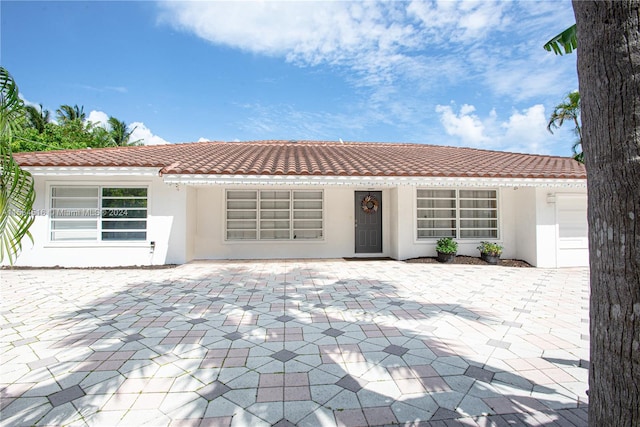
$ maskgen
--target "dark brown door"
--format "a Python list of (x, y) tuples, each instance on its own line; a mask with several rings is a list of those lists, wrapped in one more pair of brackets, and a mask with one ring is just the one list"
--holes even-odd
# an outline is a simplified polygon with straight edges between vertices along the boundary
[(368, 191), (357, 191), (355, 194), (355, 253), (382, 253), (382, 193), (379, 191), (366, 192)]

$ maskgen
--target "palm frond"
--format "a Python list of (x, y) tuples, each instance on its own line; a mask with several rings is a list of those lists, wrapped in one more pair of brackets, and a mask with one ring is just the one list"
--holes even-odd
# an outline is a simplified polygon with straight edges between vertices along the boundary
[(21, 169), (12, 157), (11, 152), (7, 152), (3, 146), (0, 156), (0, 262), (6, 257), (12, 265), (22, 248), (22, 239), (26, 236), (33, 242), (29, 229), (35, 219), (31, 213), (35, 197), (33, 186), (33, 178), (29, 172)]
[(9, 73), (4, 67), (0, 67), (0, 134), (10, 139), (13, 133), (22, 127), (25, 119), (23, 107), (24, 105), (23, 101), (19, 98), (17, 85)]
[(575, 24), (573, 25), (544, 44), (543, 48), (548, 51), (553, 51), (557, 55), (563, 55), (563, 49), (565, 54), (568, 54), (577, 49), (577, 29)]
[(26, 236), (33, 240), (29, 230), (34, 218), (31, 213), (35, 197), (33, 178), (29, 172), (21, 169), (18, 163), (14, 160), (11, 150), (12, 134), (25, 125), (25, 116), (24, 105), (18, 94), (18, 89), (16, 83), (5, 68), (0, 67), (0, 205), (0, 262), (7, 257), (11, 265), (22, 248), (22, 239)]

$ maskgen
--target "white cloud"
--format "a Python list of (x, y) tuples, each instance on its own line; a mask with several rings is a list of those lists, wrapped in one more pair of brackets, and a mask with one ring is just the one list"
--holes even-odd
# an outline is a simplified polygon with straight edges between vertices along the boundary
[[(537, 104), (520, 111), (514, 110), (507, 120), (499, 120), (496, 110), (491, 110), (486, 117), (479, 117), (474, 106), (464, 104), (456, 114), (452, 105), (437, 105), (436, 111), (447, 134), (453, 136), (459, 145), (490, 149), (498, 149), (510, 151), (543, 154), (553, 152), (553, 146), (561, 142), (546, 131), (547, 120), (544, 105)], [(570, 146), (567, 142), (567, 156)]]
[[(133, 122), (127, 126), (128, 130), (133, 130), (130, 138), (130, 142), (137, 141), (144, 145), (153, 145), (166, 144), (170, 143), (159, 136), (153, 134), (149, 128), (141, 122)], [(106, 129), (109, 129), (108, 121), (109, 117), (105, 112), (94, 110), (92, 110), (87, 117), (86, 121), (91, 122)]]
[(153, 134), (150, 129), (145, 126), (143, 122), (134, 122), (128, 125), (128, 129), (133, 129), (130, 139), (130, 141), (140, 141), (144, 145), (151, 145), (168, 144), (170, 143), (159, 136)]
[(457, 2), (448, 0), (432, 2), (417, 0), (410, 3), (406, 11), (419, 19), (427, 32), (439, 42), (449, 42), (471, 43), (483, 39), (492, 31), (502, 26), (507, 19), (504, 10), (506, 6), (506, 2), (486, 1), (467, 1)]
[(451, 106), (446, 106), (438, 105), (435, 110), (440, 116), (440, 120), (448, 135), (457, 137), (467, 145), (478, 146), (490, 142), (490, 139), (485, 134), (486, 130), (485, 125), (476, 114), (473, 114), (475, 107), (466, 104), (461, 107), (460, 112), (456, 114)]
[(87, 117), (86, 120), (87, 121), (103, 127), (103, 128), (108, 129), (108, 120), (109, 116), (105, 113), (101, 111), (93, 110), (92, 110)]
[(262, 139), (283, 139), (336, 140), (340, 137), (348, 139), (358, 139), (345, 136), (348, 132), (351, 136), (363, 130), (374, 121), (374, 116), (354, 116), (353, 114), (329, 112), (301, 111), (289, 105), (276, 105), (244, 104), (243, 108), (251, 112), (250, 117), (238, 123), (238, 127), (249, 134), (249, 138)]
[(199, 142), (209, 142), (210, 140), (209, 138), (201, 137), (196, 141)]
[(301, 66), (331, 65), (343, 69), (346, 79), (356, 86), (372, 88), (374, 97), (394, 92), (386, 89), (405, 79), (418, 90), (437, 88), (438, 81), (456, 82), (473, 79), (501, 96), (509, 96), (517, 100), (526, 100), (541, 92), (550, 94), (550, 81), (560, 81), (563, 76), (571, 72), (569, 64), (556, 67), (541, 63), (551, 60), (542, 48), (544, 34), (556, 25), (561, 29), (569, 7), (568, 3), (547, 7), (532, 7), (526, 4), (500, 1), (428, 1), (418, 0), (407, 2), (369, 1), (365, 2), (319, 1), (238, 1), (196, 2), (177, 1), (160, 3), (160, 20), (215, 44), (239, 49), (257, 54), (278, 57)]

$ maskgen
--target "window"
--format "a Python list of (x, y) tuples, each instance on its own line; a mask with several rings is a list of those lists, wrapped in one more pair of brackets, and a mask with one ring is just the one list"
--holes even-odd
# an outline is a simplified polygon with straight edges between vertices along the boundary
[(266, 240), (321, 239), (323, 235), (323, 191), (310, 191), (266, 190), (262, 191), (230, 190), (226, 192), (226, 240)]
[(466, 190), (444, 189), (418, 189), (417, 194), (417, 239), (426, 239), (446, 237), (479, 239), (484, 238), (498, 238), (497, 199), (497, 190)]
[(50, 229), (52, 241), (145, 241), (147, 236), (147, 188), (83, 186), (70, 187), (54, 186), (51, 190)]

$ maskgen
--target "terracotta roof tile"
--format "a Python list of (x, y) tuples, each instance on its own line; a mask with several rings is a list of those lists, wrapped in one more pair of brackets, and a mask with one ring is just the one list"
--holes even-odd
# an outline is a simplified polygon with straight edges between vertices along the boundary
[(587, 179), (584, 166), (570, 158), (419, 144), (379, 143), (346, 143), (322, 141), (268, 141), (231, 142), (208, 142), (96, 149), (67, 150), (13, 154), (21, 166), (66, 167), (157, 167), (162, 174), (283, 175), (373, 176), (446, 177), (552, 178), (557, 179)]

